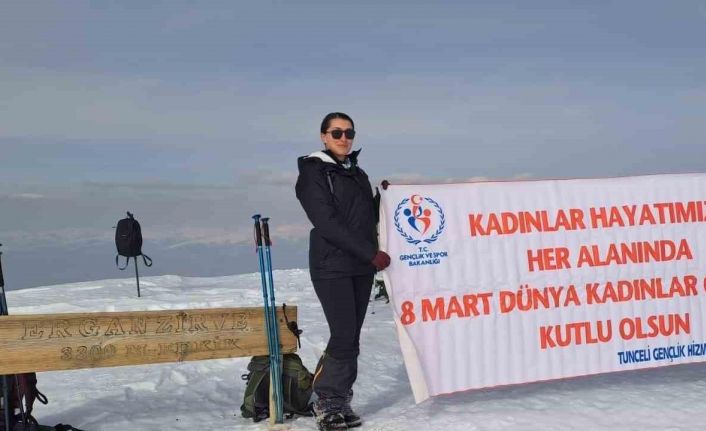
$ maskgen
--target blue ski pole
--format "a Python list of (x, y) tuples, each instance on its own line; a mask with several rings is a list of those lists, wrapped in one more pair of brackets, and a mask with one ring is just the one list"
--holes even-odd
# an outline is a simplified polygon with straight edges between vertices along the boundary
[(273, 330), (274, 348), (274, 362), (271, 361), (272, 368), (277, 370), (275, 390), (277, 394), (278, 405), (277, 406), (277, 423), (283, 423), (283, 406), (281, 403), (283, 399), (283, 391), (281, 379), (282, 367), (282, 359), (280, 346), (279, 327), (277, 315), (274, 288), (272, 263), (271, 254), (271, 241), (269, 233), (269, 218), (261, 218), (264, 243), (265, 259), (265, 263), (267, 270), (270, 307), (271, 321)]
[(265, 261), (262, 243), (262, 232), (260, 222), (261, 215), (257, 214), (252, 217), (254, 220), (255, 238), (258, 252), (258, 261), (260, 269), (264, 309), (266, 333), (268, 344), (268, 350), (270, 362), (270, 423), (277, 419), (277, 406), (282, 402), (278, 400), (278, 391), (276, 390), (278, 378), (276, 370), (274, 366), (274, 354), (276, 347), (276, 343), (272, 327), (273, 323), (272, 314), (270, 310), (270, 303), (268, 299), (269, 291), (267, 284), (267, 269)]

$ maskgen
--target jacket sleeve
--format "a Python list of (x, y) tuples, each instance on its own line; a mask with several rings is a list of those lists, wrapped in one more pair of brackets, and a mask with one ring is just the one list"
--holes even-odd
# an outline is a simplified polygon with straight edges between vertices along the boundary
[(295, 188), (297, 197), (311, 222), (322, 237), (338, 248), (348, 252), (366, 263), (370, 263), (377, 253), (376, 245), (358, 236), (352, 234), (348, 226), (342, 218), (335, 205), (333, 197), (325, 177), (320, 170), (310, 166), (302, 166)]

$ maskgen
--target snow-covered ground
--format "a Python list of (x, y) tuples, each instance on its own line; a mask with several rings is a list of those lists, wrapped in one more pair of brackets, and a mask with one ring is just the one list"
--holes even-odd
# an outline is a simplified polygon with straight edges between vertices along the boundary
[[(706, 430), (706, 364), (687, 365), (501, 388), (443, 396), (415, 405), (402, 361), (390, 307), (377, 301), (369, 310), (362, 336), (362, 350), (354, 406), (364, 419), (362, 430), (422, 430), (427, 431), (476, 430)], [(40, 373), (38, 388), (50, 398), (49, 405), (36, 404), (35, 416), (45, 424), (68, 423), (88, 431), (129, 430), (244, 430), (268, 429), (265, 422), (256, 424), (239, 416), (245, 382), (239, 377), (245, 372), (248, 358)], [(11, 314), (254, 306), (262, 304), (259, 273), (218, 278), (149, 277), (141, 280), (142, 298), (136, 298), (134, 279), (106, 280), (36, 288), (7, 292)], [(304, 331), (300, 356), (311, 370), (326, 344), (329, 332), (306, 270), (282, 270), (274, 273), (278, 301), (299, 306), (299, 324)], [(316, 428), (312, 419), (300, 417), (286, 422), (290, 430), (312, 430)]]

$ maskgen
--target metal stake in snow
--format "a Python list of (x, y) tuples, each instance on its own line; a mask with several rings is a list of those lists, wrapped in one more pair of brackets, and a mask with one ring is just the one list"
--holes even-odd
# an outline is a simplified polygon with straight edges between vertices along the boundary
[(135, 262), (135, 272), (136, 278), (137, 292), (139, 298), (140, 296), (140, 290), (139, 277), (138, 264), (137, 257), (134, 258)]
[[(4, 286), (5, 288), (4, 278), (2, 268), (2, 260), (1, 262), (2, 251), (0, 251), (0, 293), (1, 291), (0, 300), (0, 315), (6, 315), (8, 307), (7, 307), (5, 291)], [(2, 245), (0, 243), (0, 248)]]
[[(2, 376), (2, 390), (3, 404), (2, 406), (4, 414), (5, 429), (10, 431), (10, 420), (9, 397), (9, 382), (7, 376)], [(2, 268), (2, 263), (1, 259), (2, 253), (0, 250), (0, 315), (6, 315), (6, 299), (4, 287), (4, 280)]]
[[(253, 216), (254, 222), (255, 234), (261, 278), (264, 306), (264, 310), (270, 361), (270, 423), (283, 423), (283, 403), (281, 377), (281, 370), (280, 349), (276, 310), (274, 303), (274, 291), (271, 270), (271, 266), (269, 230), (267, 223), (267, 219), (263, 219), (263, 225), (260, 224), (261, 215), (257, 214)], [(263, 251), (263, 230), (264, 232), (266, 247)], [(264, 257), (267, 252), (267, 258)]]

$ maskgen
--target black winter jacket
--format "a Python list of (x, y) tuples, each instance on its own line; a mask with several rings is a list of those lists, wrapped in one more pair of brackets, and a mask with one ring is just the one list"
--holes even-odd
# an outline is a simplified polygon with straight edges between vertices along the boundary
[(299, 174), (296, 185), (296, 195), (314, 227), (310, 233), (309, 266), (312, 280), (338, 278), (375, 273), (375, 269), (371, 262), (378, 249), (376, 226), (377, 222), (377, 215), (371, 186), (366, 173), (356, 165), (359, 149), (348, 156), (352, 166), (348, 169), (338, 163), (326, 152), (318, 152), (298, 159)]

